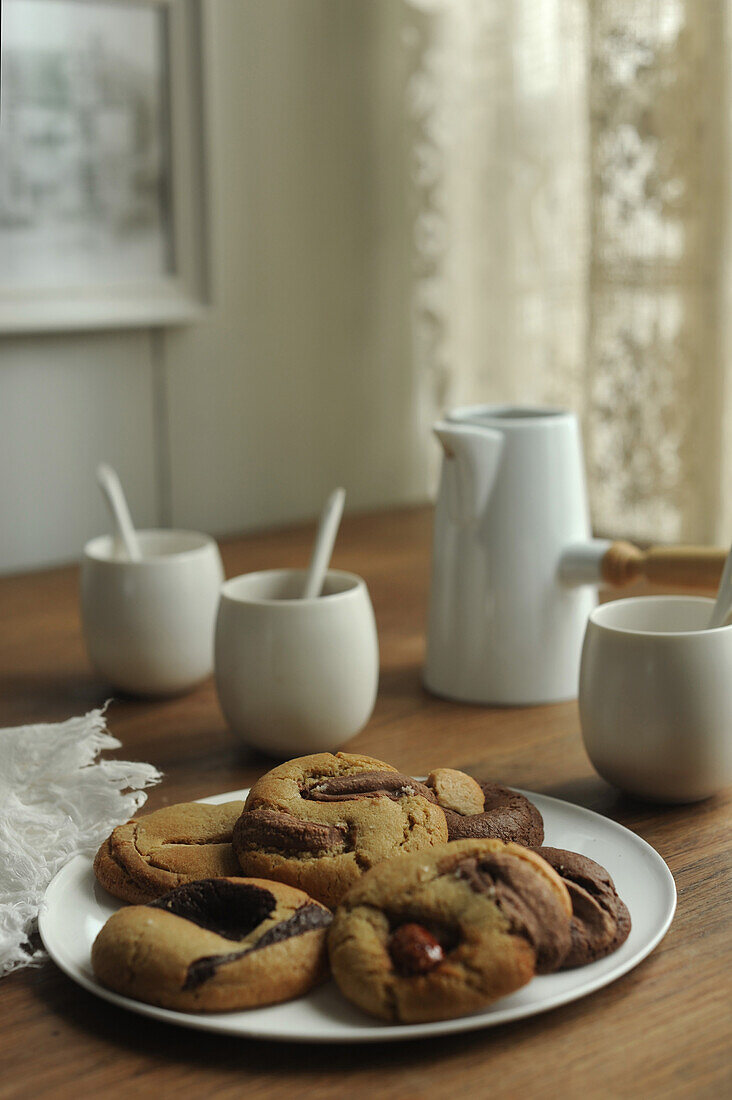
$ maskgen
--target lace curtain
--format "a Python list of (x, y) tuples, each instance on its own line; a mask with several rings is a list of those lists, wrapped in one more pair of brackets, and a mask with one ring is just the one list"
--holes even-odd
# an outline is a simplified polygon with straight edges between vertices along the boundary
[(732, 125), (727, 78), (730, 2), (720, 0), (407, 0), (405, 37), (412, 59), (407, 104), (414, 124), (413, 177), (418, 196), (416, 223), (415, 342), (424, 422), (453, 405), (474, 402), (548, 403), (573, 408), (581, 417), (595, 531), (652, 541), (730, 541), (732, 534), (732, 432), (729, 395), (732, 370), (728, 317), (728, 215), (732, 198), (728, 178)]

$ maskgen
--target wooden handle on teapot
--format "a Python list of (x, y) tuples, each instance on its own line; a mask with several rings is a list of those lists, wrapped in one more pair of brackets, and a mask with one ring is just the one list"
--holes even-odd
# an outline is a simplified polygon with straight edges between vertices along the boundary
[(603, 582), (615, 586), (623, 586), (639, 578), (658, 586), (686, 588), (714, 591), (718, 588), (728, 551), (718, 547), (677, 546), (673, 547), (659, 546), (643, 551), (629, 542), (618, 541), (611, 544), (602, 559), (601, 572)]

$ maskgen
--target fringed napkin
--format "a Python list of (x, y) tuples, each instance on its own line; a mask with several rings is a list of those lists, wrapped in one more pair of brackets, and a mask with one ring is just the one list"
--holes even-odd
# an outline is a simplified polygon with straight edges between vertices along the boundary
[(120, 742), (107, 731), (104, 710), (94, 710), (85, 716), (58, 723), (0, 729), (0, 977), (16, 968), (40, 962), (46, 953), (29, 949), (28, 940), (33, 930), (46, 887), (58, 870), (77, 853), (93, 853), (115, 826), (128, 820), (148, 798), (142, 789), (158, 782), (162, 774), (150, 764), (96, 759), (101, 751), (120, 747)]

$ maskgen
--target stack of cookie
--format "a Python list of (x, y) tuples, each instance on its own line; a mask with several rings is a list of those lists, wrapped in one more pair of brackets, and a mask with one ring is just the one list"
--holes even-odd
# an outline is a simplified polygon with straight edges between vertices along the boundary
[(459, 1016), (482, 1008), (541, 974), (587, 964), (617, 949), (630, 932), (630, 917), (605, 869), (583, 856), (543, 846), (542, 815), (525, 797), (497, 784), (480, 784), (459, 770), (436, 769), (421, 783), (382, 761), (345, 752), (294, 759), (270, 771), (253, 786), (246, 803), (184, 804), (163, 809), (115, 829), (96, 856), (94, 870), (101, 884), (116, 897), (135, 904), (114, 914), (99, 933), (92, 950), (93, 969), (102, 984), (134, 998), (185, 1011), (212, 1011), (250, 1007), (290, 999), (309, 991), (331, 971), (343, 994), (370, 1014), (395, 1022), (418, 1022)]

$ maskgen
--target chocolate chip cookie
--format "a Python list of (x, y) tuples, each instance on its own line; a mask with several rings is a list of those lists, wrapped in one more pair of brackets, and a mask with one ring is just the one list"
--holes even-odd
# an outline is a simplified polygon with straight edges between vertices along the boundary
[(557, 871), (567, 888), (572, 904), (571, 947), (561, 969), (570, 969), (591, 963), (612, 953), (626, 941), (631, 929), (631, 919), (627, 907), (618, 895), (612, 879), (606, 869), (588, 857), (569, 851), (548, 847), (536, 847), (535, 851)]
[(525, 796), (514, 790), (493, 782), (479, 784), (485, 801), (482, 808), (476, 812), (457, 811), (446, 804), (444, 808), (451, 841), (469, 838), (494, 838), (531, 847), (541, 845), (544, 838), (543, 820), (539, 811)]
[(233, 828), (245, 804), (240, 800), (217, 805), (186, 803), (169, 806), (117, 827), (100, 848), (94, 860), (94, 872), (101, 885), (117, 898), (134, 903), (144, 903), (164, 894), (182, 883), (208, 877), (218, 877), (240, 874), (240, 869), (231, 842)]
[(570, 948), (571, 903), (566, 888), (555, 871), (535, 853), (519, 845), (488, 839), (459, 841), (376, 866), (353, 887), (338, 908), (327, 939), (333, 977), (346, 997), (370, 1014), (392, 1022), (422, 1022), (464, 1015), (478, 1010), (523, 986), (536, 974), (557, 970)]
[(110, 989), (138, 1000), (183, 1011), (228, 1011), (285, 1001), (304, 994), (327, 976), (326, 930), (333, 917), (329, 910), (298, 890), (279, 883), (232, 877), (189, 882), (144, 906), (125, 907), (114, 914), (101, 929), (92, 947), (92, 966), (97, 979)]
[(375, 758), (339, 752), (318, 754), (288, 761), (263, 776), (252, 788), (243, 811), (234, 829), (233, 845), (244, 873), (274, 879), (299, 887), (328, 906), (334, 907), (362, 874), (376, 864), (398, 855), (431, 848), (446, 842), (448, 834), (444, 811), (438, 806), (434, 790)]

